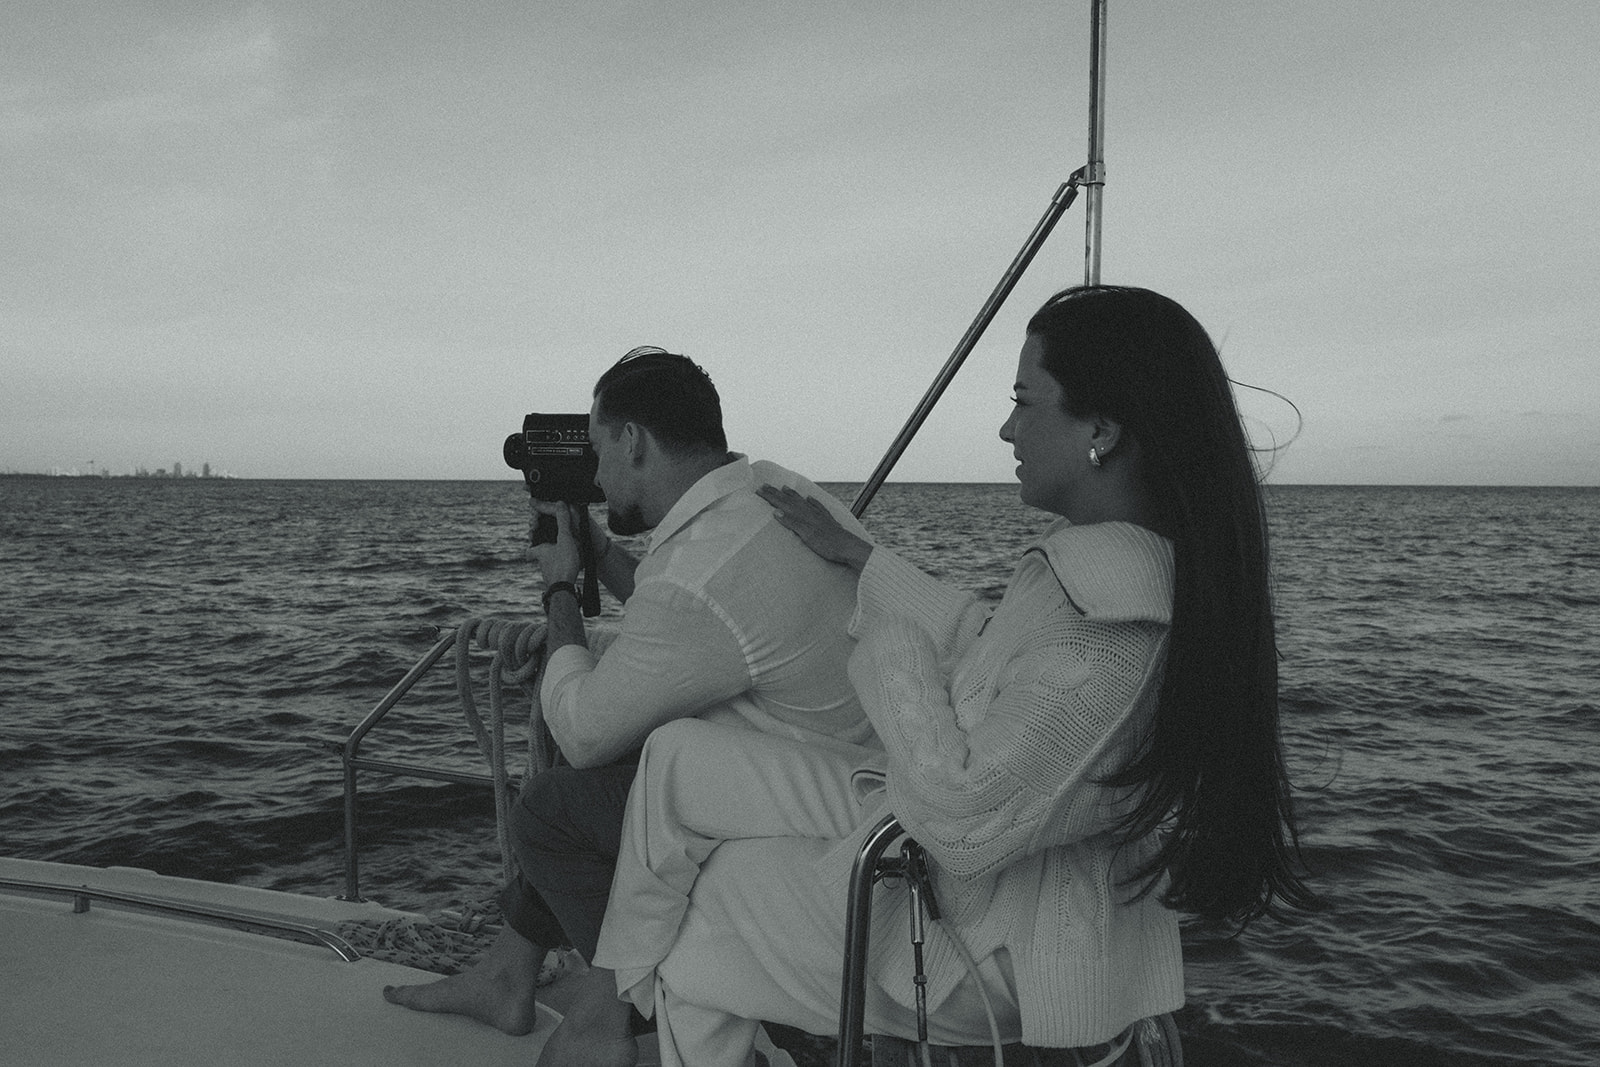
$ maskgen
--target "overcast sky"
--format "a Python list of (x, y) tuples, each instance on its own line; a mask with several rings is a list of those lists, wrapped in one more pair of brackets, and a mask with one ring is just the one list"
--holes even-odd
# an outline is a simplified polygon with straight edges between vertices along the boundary
[[(527, 411), (586, 411), (593, 379), (630, 346), (655, 343), (696, 357), (721, 388), (732, 446), (830, 481), (865, 478), (1067, 176), (1086, 159), (1089, 0), (973, 2), (271, 0), (259, 3), (7, 0), (0, 69), (0, 471), (211, 467), (247, 477), (509, 478), (499, 448)], [(1304, 416), (1301, 436), (1276, 459), (1276, 482), (1600, 483), (1600, 4), (1590, 0), (1110, 0), (1103, 280), (1152, 287), (1182, 301), (1214, 332), (1233, 378), (1289, 396)], [(900, 479), (1009, 481), (1014, 462), (999, 439), (1025, 318), (1054, 290), (1083, 280), (1083, 200), (1063, 220), (894, 476)], [(1295, 412), (1261, 393), (1243, 401), (1261, 444), (1293, 434)]]

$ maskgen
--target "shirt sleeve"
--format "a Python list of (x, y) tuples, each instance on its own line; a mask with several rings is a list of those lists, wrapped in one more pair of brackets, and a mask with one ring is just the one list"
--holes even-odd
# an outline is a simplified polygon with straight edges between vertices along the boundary
[(666, 580), (654, 579), (641, 584), (630, 598), (620, 632), (600, 658), (581, 646), (567, 645), (553, 654), (545, 672), (541, 690), (545, 720), (568, 763), (580, 768), (604, 765), (638, 747), (655, 727), (674, 719), (695, 716), (752, 688), (750, 667), (733, 632), (710, 601)]
[[(1130, 719), (1144, 680), (1136, 673), (1102, 670), (1063, 648), (1064, 627), (1041, 627), (1006, 666), (997, 692), (968, 731), (960, 725), (934, 645), (926, 632), (902, 619), (876, 628), (859, 645), (850, 670), (868, 716), (884, 742), (888, 761), (888, 797), (891, 810), (949, 874), (959, 879), (981, 877), (1037, 851), (1109, 830), (1122, 810), (1117, 796), (1095, 781), (1111, 769), (1103, 758), (1119, 736), (1131, 736)], [(1121, 636), (1124, 651), (1154, 652), (1155, 633), (1135, 626)], [(1147, 674), (1160, 658), (1150, 653)]]

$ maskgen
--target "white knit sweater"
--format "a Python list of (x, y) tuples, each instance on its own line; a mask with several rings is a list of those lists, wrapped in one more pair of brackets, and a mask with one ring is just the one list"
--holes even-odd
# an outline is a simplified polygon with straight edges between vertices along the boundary
[[(1022, 558), (999, 607), (991, 613), (969, 595), (945, 586), (882, 549), (874, 551), (861, 578), (854, 630), (862, 640), (851, 662), (851, 678), (886, 749), (887, 768), (865, 768), (857, 777), (870, 807), (893, 812), (932, 857), (943, 916), (980, 960), (1005, 947), (1014, 967), (1024, 1042), (1041, 1047), (1083, 1046), (1109, 1039), (1138, 1018), (1173, 1010), (1183, 1003), (1183, 981), (1177, 918), (1151, 894), (1136, 903), (1120, 884), (1156, 847), (1150, 837), (1118, 851), (1111, 829), (1132, 798), (1096, 783), (1126, 764), (1153, 716), (1164, 661), (1173, 587), (1172, 545), (1152, 532), (1124, 522), (1074, 526), (1062, 521)], [(881, 892), (873, 923), (872, 966), (910, 1004), (912, 965), (902, 905)], [(949, 938), (933, 935), (926, 949), (929, 1004), (937, 1005), (966, 972)], [(859, 831), (825, 859), (829, 881), (842, 880), (861, 836)], [(872, 796), (872, 783), (887, 777), (887, 790)]]

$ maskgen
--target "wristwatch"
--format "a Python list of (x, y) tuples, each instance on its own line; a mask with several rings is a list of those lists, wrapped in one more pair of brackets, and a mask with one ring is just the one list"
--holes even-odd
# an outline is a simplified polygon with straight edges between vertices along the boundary
[(572, 595), (576, 602), (579, 598), (578, 590), (574, 583), (566, 581), (560, 581), (550, 585), (542, 595), (541, 602), (544, 611), (548, 615), (550, 602), (555, 593), (566, 592)]

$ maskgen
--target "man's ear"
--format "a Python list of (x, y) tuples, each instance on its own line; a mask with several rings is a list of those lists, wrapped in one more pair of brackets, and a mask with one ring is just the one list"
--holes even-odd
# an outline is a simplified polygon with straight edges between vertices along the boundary
[(631, 465), (638, 466), (644, 462), (653, 443), (646, 429), (632, 420), (624, 422), (619, 437), (619, 444), (625, 458)]

